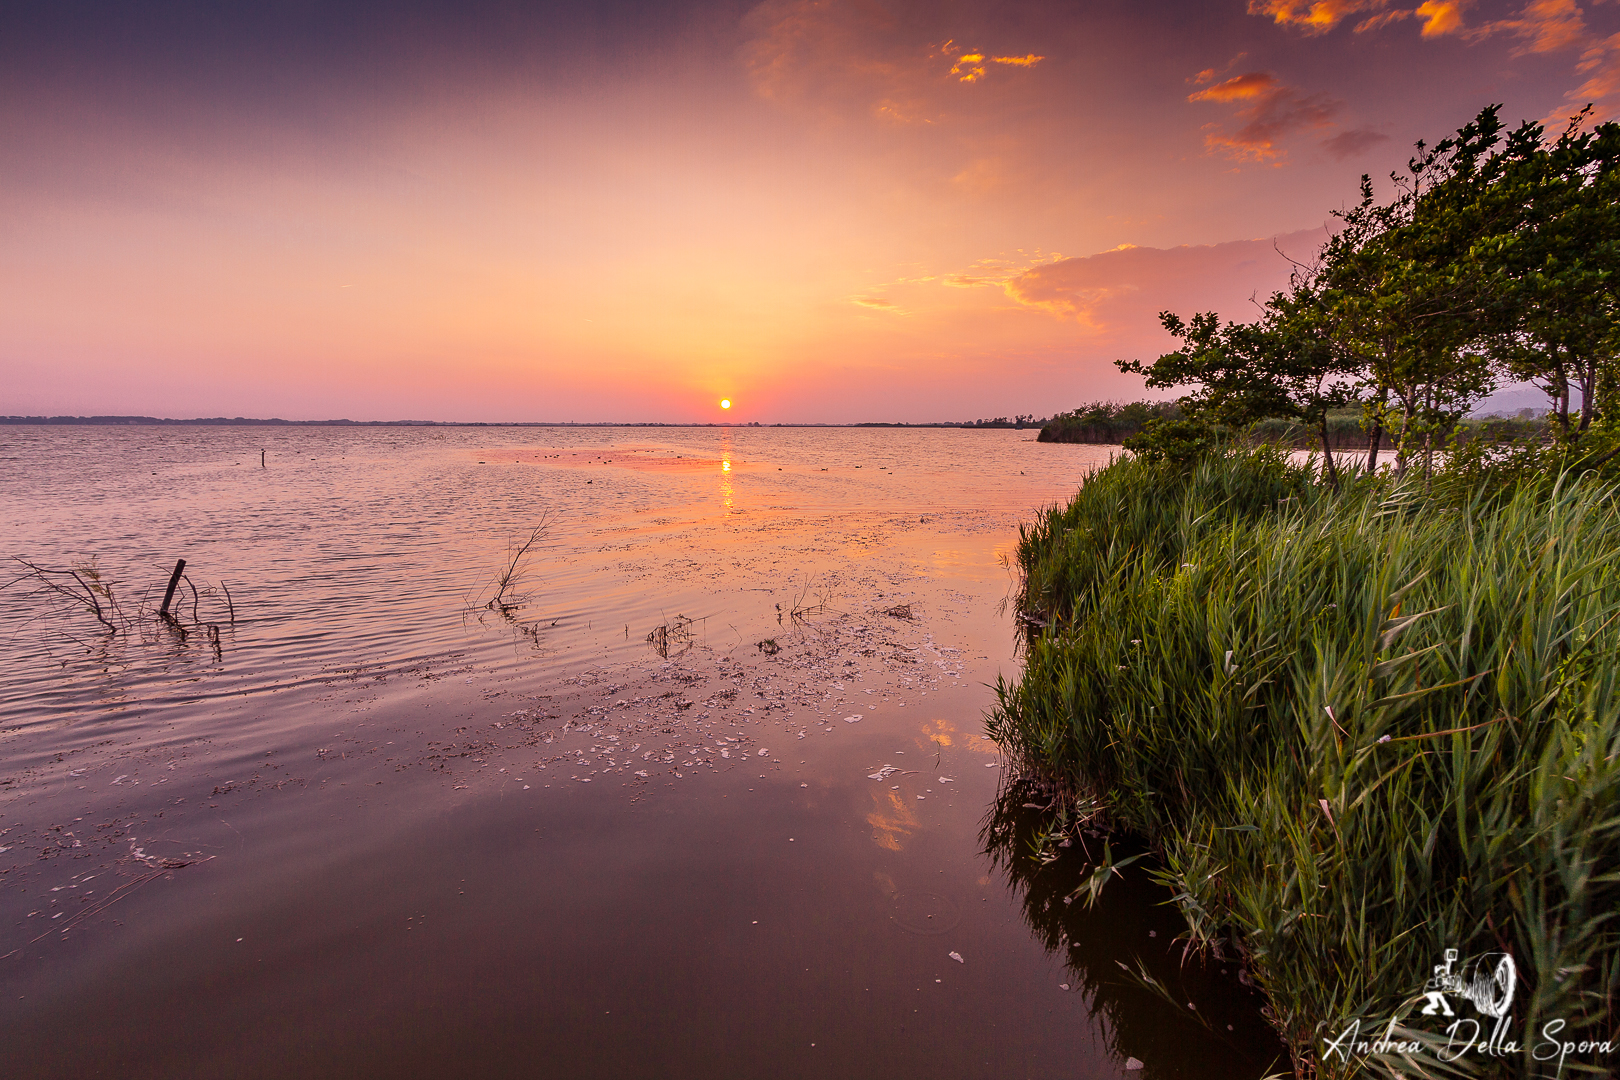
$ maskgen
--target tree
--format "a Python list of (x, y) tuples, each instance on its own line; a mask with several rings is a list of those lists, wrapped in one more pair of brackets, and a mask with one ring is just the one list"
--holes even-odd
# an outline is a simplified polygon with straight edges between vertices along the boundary
[[(1181, 404), (1191, 422), (1245, 427), (1265, 418), (1291, 418), (1313, 425), (1322, 437), (1325, 479), (1338, 484), (1326, 418), (1329, 410), (1360, 400), (1369, 437), (1368, 470), (1375, 469), (1384, 432), (1395, 434), (1395, 470), (1404, 472), (1418, 452), (1429, 474), (1440, 435), (1452, 428), (1504, 377), (1534, 380), (1550, 394), (1563, 440), (1571, 443), (1603, 418), (1606, 400), (1620, 424), (1620, 125), (1609, 123), (1583, 133), (1587, 109), (1550, 145), (1540, 125), (1528, 122), (1507, 133), (1495, 104), (1431, 149), (1420, 142), (1404, 173), (1392, 173), (1393, 194), (1381, 202), (1364, 174), (1358, 204), (1334, 215), (1341, 221), (1312, 264), (1298, 264), (1288, 290), (1271, 296), (1254, 323), (1223, 323), (1215, 313), (1196, 313), (1189, 322), (1163, 311), (1159, 320), (1183, 345), (1153, 362), (1118, 361), (1121, 370), (1143, 375), (1149, 388), (1193, 387)], [(1571, 414), (1571, 392), (1581, 397), (1578, 415)]]
[(1497, 368), (1483, 342), (1509, 321), (1510, 299), (1494, 264), (1480, 256), (1501, 245), (1498, 236), (1512, 228), (1512, 214), (1486, 196), (1498, 175), (1491, 152), (1502, 130), (1494, 105), (1431, 151), (1420, 143), (1405, 175), (1392, 174), (1395, 191), (1388, 203), (1375, 200), (1369, 176), (1362, 176), (1360, 204), (1337, 214), (1343, 225), (1323, 246), (1316, 286), (1322, 320), (1343, 351), (1363, 358), (1367, 366), (1367, 425), (1375, 431), (1397, 430), (1396, 470), (1403, 473), (1414, 450), (1422, 449), (1426, 473), (1432, 466), (1437, 435), (1452, 426), (1495, 386)]
[(1355, 399), (1356, 363), (1335, 346), (1322, 321), (1313, 288), (1306, 274), (1296, 273), (1290, 292), (1274, 294), (1264, 305), (1261, 318), (1254, 323), (1222, 322), (1215, 312), (1195, 314), (1189, 323), (1170, 311), (1160, 312), (1161, 325), (1184, 344), (1147, 366), (1138, 361), (1116, 361), (1121, 371), (1143, 375), (1148, 388), (1195, 387), (1180, 403), (1190, 419), (1242, 429), (1268, 418), (1292, 418), (1316, 428), (1322, 441), (1324, 478), (1335, 487), (1339, 483), (1327, 426), (1328, 412)]
[[(1610, 122), (1588, 132), (1580, 131), (1591, 107), (1582, 111), (1550, 146), (1543, 143), (1541, 125), (1526, 124), (1507, 141), (1489, 197), (1503, 208), (1497, 213), (1513, 216), (1511, 232), (1480, 255), (1506, 281), (1513, 316), (1496, 343), (1505, 371), (1514, 378), (1537, 382), (1550, 396), (1561, 436), (1568, 442), (1580, 438), (1598, 415), (1600, 397), (1614, 394), (1614, 366), (1620, 326), (1620, 309), (1615, 292), (1620, 275), (1620, 127)], [(1571, 390), (1580, 395), (1579, 415), (1571, 418)]]

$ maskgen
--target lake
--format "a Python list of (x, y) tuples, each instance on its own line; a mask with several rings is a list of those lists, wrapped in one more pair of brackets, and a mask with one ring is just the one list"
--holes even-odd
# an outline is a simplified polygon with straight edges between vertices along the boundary
[[(1234, 961), (1185, 959), (1178, 913), (1138, 865), (1086, 905), (1083, 838), (1045, 866), (1029, 857), (1042, 795), (1008, 775), (981, 725), (997, 680), (1020, 670), (1009, 598), (1019, 523), (1067, 496), (1118, 448), (1034, 443), (1034, 430), (804, 428), (0, 427), (0, 525), (11, 562), (0, 597), (0, 972), (0, 1071), (9, 1076), (590, 1077), (1251, 1077), (1286, 1068)], [(176, 559), (188, 563), (167, 621), (155, 616)]]

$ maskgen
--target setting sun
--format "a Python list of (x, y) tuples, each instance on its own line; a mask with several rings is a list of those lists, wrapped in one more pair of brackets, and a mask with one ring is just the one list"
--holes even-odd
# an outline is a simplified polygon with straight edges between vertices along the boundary
[(730, 409), (732, 405), (731, 399), (722, 399), (719, 406), (723, 409)]

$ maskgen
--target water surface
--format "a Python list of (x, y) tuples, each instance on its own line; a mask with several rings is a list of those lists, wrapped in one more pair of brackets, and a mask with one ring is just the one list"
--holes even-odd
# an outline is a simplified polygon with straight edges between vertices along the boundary
[[(448, 1076), (1259, 1076), (1275, 1055), (1233, 970), (1182, 965), (1178, 918), (1142, 875), (1122, 879), (1093, 911), (1071, 900), (1084, 866), (1078, 850), (1043, 868), (1022, 847), (1040, 818), (980, 733), (996, 676), (1017, 674), (1013, 632), (1003, 609), (1019, 522), (1070, 493), (1111, 448), (1039, 445), (1020, 431), (791, 429), (33, 427), (0, 429), (0, 510), (9, 552), (47, 568), (91, 567), (112, 587), (114, 634), (26, 579), (1, 592), (0, 952), (11, 1003), (0, 1021), (0, 1061), (8, 1075)], [(544, 524), (507, 593), (508, 611), (486, 606), (511, 551)], [(176, 557), (189, 563), (173, 624), (151, 617)], [(1172, 1006), (1123, 976), (1119, 965), (1144, 968), (1198, 1007)]]

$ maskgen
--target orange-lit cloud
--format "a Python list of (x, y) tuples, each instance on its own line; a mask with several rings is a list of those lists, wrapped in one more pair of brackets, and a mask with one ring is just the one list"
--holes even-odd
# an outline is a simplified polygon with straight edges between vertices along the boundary
[[(1227, 102), (1249, 100), (1274, 91), (1280, 85), (1275, 76), (1267, 72), (1251, 72), (1225, 80), (1220, 83), (1189, 95), (1188, 101), (1202, 101)], [(1198, 80), (1211, 73), (1207, 71), (1199, 73)]]
[(1031, 53), (1021, 56), (997, 56), (989, 57), (977, 51), (958, 55), (949, 73), (961, 82), (975, 82), (985, 77), (987, 72), (986, 63), (1028, 68), (1032, 68), (1046, 57)]
[(1250, 14), (1271, 18), (1276, 24), (1314, 35), (1328, 33), (1350, 17), (1370, 13), (1356, 22), (1354, 32), (1363, 33), (1415, 16), (1423, 22), (1420, 32), (1423, 37), (1437, 37), (1462, 31), (1462, 14), (1470, 4), (1470, 0), (1426, 0), (1414, 9), (1404, 8), (1390, 9), (1388, 0), (1251, 0), (1247, 9)]
[(1235, 115), (1244, 123), (1234, 130), (1214, 126), (1206, 136), (1206, 146), (1238, 160), (1268, 161), (1277, 159), (1283, 152), (1278, 143), (1293, 133), (1329, 126), (1339, 109), (1339, 103), (1321, 94), (1302, 96), (1268, 72), (1255, 71), (1239, 75), (1189, 95), (1189, 102), (1248, 103)]
[(982, 82), (994, 65), (1030, 69), (1046, 58), (1036, 53), (996, 55), (984, 49), (960, 47), (954, 39), (929, 42), (926, 24), (896, 19), (879, 6), (850, 0), (765, 0), (743, 22), (751, 34), (740, 53), (755, 92), (766, 99), (825, 112), (866, 113), (880, 120), (907, 125), (937, 123), (956, 100), (945, 94), (948, 86)]
[[(1620, 116), (1620, 32), (1592, 43), (1584, 50), (1576, 71), (1584, 80), (1565, 97), (1571, 107), (1563, 112), (1571, 113), (1588, 102), (1597, 105), (1598, 120), (1612, 119)], [(1544, 121), (1552, 130), (1558, 130), (1567, 116), (1555, 113)]]
[(958, 57), (950, 70), (950, 75), (957, 76), (960, 82), (973, 82), (983, 77), (986, 72), (984, 65), (985, 58), (983, 54), (975, 53), (968, 53)]
[(1419, 34), (1425, 38), (1439, 37), (1460, 32), (1463, 28), (1463, 12), (1468, 5), (1466, 0), (1425, 0), (1412, 13), (1423, 22)]
[[(1248, 12), (1272, 19), (1276, 24), (1314, 35), (1329, 32), (1351, 16), (1364, 15), (1353, 27), (1360, 34), (1414, 17), (1422, 39), (1458, 37), (1474, 45), (1496, 37), (1518, 39), (1508, 55), (1513, 57), (1579, 50), (1580, 58), (1574, 73), (1581, 81), (1565, 94), (1566, 105), (1541, 121), (1550, 128), (1561, 128), (1568, 115), (1588, 103), (1597, 104), (1600, 120), (1620, 116), (1620, 49), (1613, 44), (1615, 37), (1594, 34), (1577, 0), (1528, 0), (1516, 14), (1468, 25), (1467, 17), (1476, 0), (1425, 0), (1414, 7), (1391, 7), (1386, 0), (1250, 0)], [(1366, 130), (1344, 133), (1322, 144), (1336, 158), (1352, 156), (1379, 140)], [(1265, 134), (1258, 129), (1228, 145), (1226, 135), (1215, 135), (1210, 144), (1241, 157), (1266, 156), (1269, 148), (1252, 149), (1253, 136)], [(1213, 72), (1200, 72), (1197, 82), (1202, 85)], [(1221, 100), (1211, 96), (1199, 100)]]
[(1521, 39), (1521, 43), (1514, 51), (1514, 55), (1544, 54), (1590, 45), (1591, 38), (1581, 10), (1572, 0), (1530, 0), (1517, 17), (1490, 21), (1470, 33), (1474, 41), (1498, 33), (1511, 34)]
[(1350, 16), (1370, 11), (1380, 11), (1389, 5), (1387, 0), (1293, 0), (1249, 0), (1248, 13), (1271, 18), (1276, 24), (1301, 30), (1309, 34), (1323, 34), (1333, 29)]
[(1357, 34), (1366, 33), (1405, 19), (1412, 18), (1414, 11), (1406, 9), (1395, 9), (1371, 16), (1358, 22), (1354, 28)]

